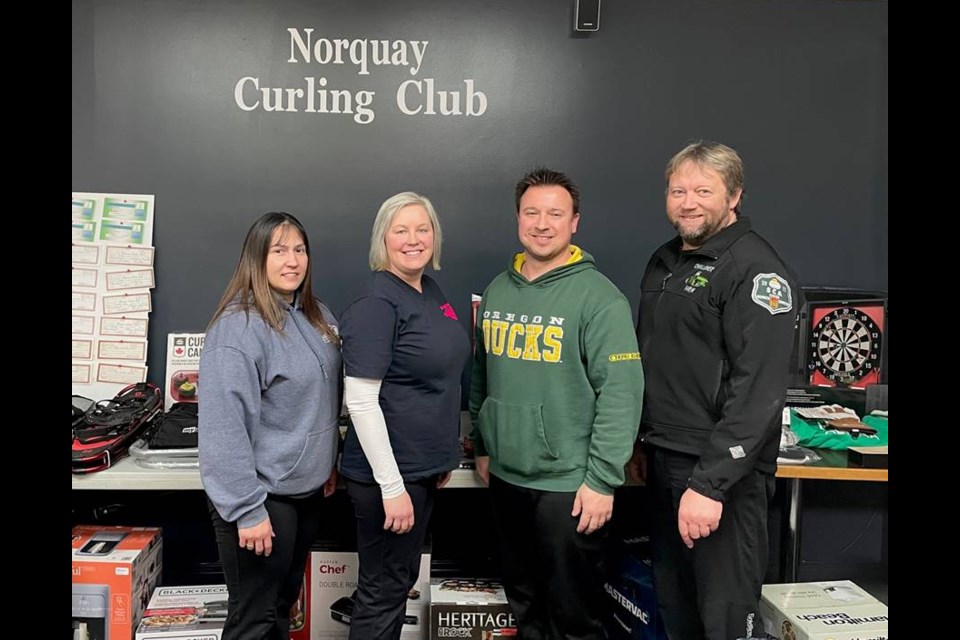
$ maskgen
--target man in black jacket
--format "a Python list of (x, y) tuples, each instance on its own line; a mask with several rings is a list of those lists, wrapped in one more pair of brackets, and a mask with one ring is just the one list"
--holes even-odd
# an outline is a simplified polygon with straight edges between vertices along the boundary
[(645, 473), (653, 500), (652, 533), (654, 572), (659, 606), (669, 637), (680, 640), (729, 640), (762, 635), (763, 626), (758, 607), (768, 551), (766, 520), (768, 502), (773, 493), (781, 420), (800, 301), (797, 280), (772, 247), (751, 229), (750, 220), (738, 214), (743, 194), (743, 165), (736, 151), (719, 143), (698, 142), (684, 148), (667, 163), (666, 212), (679, 235), (660, 247), (649, 261), (643, 279), (637, 331), (646, 380), (640, 442), (629, 469), (638, 479)]

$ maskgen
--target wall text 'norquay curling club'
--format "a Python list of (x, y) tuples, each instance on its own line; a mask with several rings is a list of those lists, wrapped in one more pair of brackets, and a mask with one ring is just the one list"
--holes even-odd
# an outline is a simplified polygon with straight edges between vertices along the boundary
[[(369, 124), (375, 120), (374, 102), (377, 94), (373, 90), (329, 87), (327, 77), (310, 75), (297, 80), (293, 86), (270, 86), (271, 82), (249, 74), (239, 79), (233, 88), (236, 106), (245, 111), (352, 115), (356, 124)], [(429, 41), (314, 37), (312, 28), (289, 28), (289, 55), (284, 61), (290, 64), (353, 65), (358, 76), (368, 76), (380, 67), (407, 68), (411, 76), (417, 76), (423, 64)], [(396, 109), (405, 116), (480, 117), (487, 111), (488, 101), (484, 91), (477, 90), (474, 78), (465, 79), (455, 86), (441, 85), (433, 78), (413, 79), (400, 81), (395, 94)]]

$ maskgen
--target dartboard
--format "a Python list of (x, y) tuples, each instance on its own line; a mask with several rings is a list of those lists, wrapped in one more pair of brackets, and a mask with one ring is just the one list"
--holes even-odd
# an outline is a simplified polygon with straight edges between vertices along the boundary
[(862, 310), (854, 307), (839, 307), (824, 315), (813, 327), (809, 344), (810, 352), (808, 361), (811, 373), (818, 372), (824, 377), (835, 384), (845, 386), (854, 385), (869, 377), (874, 381), (878, 374), (881, 360), (882, 330), (872, 318)]

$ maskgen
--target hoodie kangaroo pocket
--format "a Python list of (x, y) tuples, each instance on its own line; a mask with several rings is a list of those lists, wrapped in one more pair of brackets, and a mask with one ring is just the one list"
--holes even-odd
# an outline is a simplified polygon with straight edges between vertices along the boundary
[(278, 485), (282, 483), (286, 491), (295, 493), (316, 488), (318, 480), (321, 482), (327, 478), (320, 478), (324, 467), (328, 463), (331, 451), (336, 449), (336, 443), (331, 426), (307, 435), (302, 448), (293, 466), (285, 470), (277, 479)]
[(533, 475), (548, 468), (558, 457), (546, 440), (541, 405), (520, 405), (507, 403), (488, 397), (481, 407), (479, 414), (479, 426), (487, 449), (504, 471), (524, 475)]

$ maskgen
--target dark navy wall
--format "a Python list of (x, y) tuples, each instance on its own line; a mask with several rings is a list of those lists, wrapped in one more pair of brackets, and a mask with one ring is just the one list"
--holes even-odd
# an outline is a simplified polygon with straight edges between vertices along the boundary
[[(539, 164), (565, 170), (582, 189), (582, 221), (575, 241), (595, 255), (602, 270), (636, 303), (639, 276), (652, 249), (672, 234), (663, 207), (663, 167), (668, 158), (693, 138), (716, 139), (737, 148), (746, 162), (746, 213), (795, 268), (804, 284), (887, 289), (887, 3), (874, 0), (604, 0), (599, 33), (573, 34), (573, 0), (412, 0), (130, 1), (73, 0), (72, 190), (156, 195), (156, 280), (150, 326), (150, 380), (160, 381), (167, 332), (203, 330), (235, 264), (244, 233), (253, 219), (267, 210), (282, 209), (301, 217), (311, 235), (315, 289), (338, 312), (366, 278), (369, 230), (378, 206), (389, 195), (408, 188), (430, 196), (439, 211), (445, 236), (443, 269), (437, 278), (464, 319), (471, 292), (479, 292), (517, 249), (512, 189), (521, 174)], [(295, 89), (325, 77), (328, 90), (374, 91), (371, 123), (359, 124), (352, 115), (244, 110), (235, 103), (235, 86), (243, 77), (257, 77), (261, 87)], [(363, 76), (353, 64), (292, 63), (289, 27), (322, 39), (428, 41), (420, 68), (379, 65)], [(396, 101), (401, 82), (429, 80), (439, 89), (467, 92), (465, 79), (487, 98), (486, 111), (480, 116), (403, 115)], [(418, 107), (417, 92), (407, 92), (408, 109)]]

